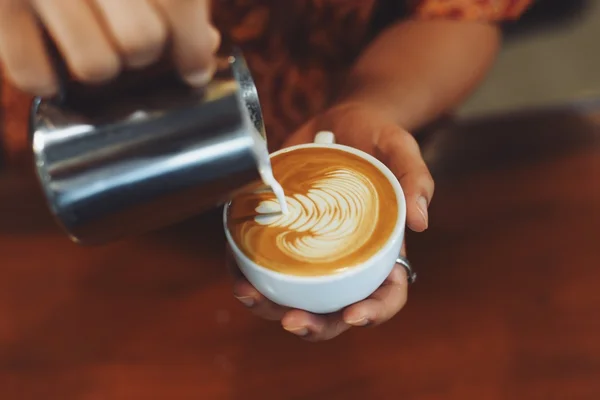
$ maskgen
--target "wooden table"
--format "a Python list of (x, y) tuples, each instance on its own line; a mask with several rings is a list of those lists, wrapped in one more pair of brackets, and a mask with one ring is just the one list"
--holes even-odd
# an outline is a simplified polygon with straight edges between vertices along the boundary
[(82, 248), (70, 243), (52, 223), (30, 171), (6, 168), (0, 174), (0, 400), (135, 399), (455, 399), (466, 400), (525, 399), (600, 399), (600, 121), (592, 109), (565, 109), (479, 121), (434, 134), (423, 149), (439, 184), (431, 212), (431, 227), (426, 234), (409, 236), (409, 255), (421, 274), (419, 282), (411, 289), (408, 306), (391, 322), (377, 329), (356, 329), (331, 342), (307, 344), (283, 331), (277, 324), (258, 320), (232, 298), (230, 284), (223, 267), (224, 244), (218, 211), (153, 235), (99, 248)]

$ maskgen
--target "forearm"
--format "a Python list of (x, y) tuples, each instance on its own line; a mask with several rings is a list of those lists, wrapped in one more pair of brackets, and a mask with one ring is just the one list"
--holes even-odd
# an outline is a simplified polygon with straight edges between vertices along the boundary
[(341, 92), (340, 101), (349, 102), (366, 102), (386, 112), (407, 130), (415, 130), (430, 122), (445, 112), (459, 104), (482, 80), (494, 61), (500, 42), (499, 28), (491, 24), (454, 21), (404, 21), (383, 32), (362, 54), (348, 77), (347, 83)]

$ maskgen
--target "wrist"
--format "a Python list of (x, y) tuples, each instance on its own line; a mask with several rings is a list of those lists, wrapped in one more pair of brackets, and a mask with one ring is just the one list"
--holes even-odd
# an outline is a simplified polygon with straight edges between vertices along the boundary
[(391, 102), (385, 100), (380, 94), (374, 93), (370, 93), (366, 91), (346, 91), (336, 98), (331, 107), (337, 109), (343, 108), (344, 109), (358, 108), (363, 109), (368, 109), (381, 115), (385, 116), (385, 119), (397, 121), (399, 118), (397, 111)]
[(400, 86), (397, 82), (389, 82), (388, 80), (374, 79), (361, 79), (354, 76), (348, 81), (355, 82), (345, 86), (340, 93), (334, 104), (355, 104), (375, 110), (380, 114), (384, 115), (386, 119), (394, 121), (398, 125), (408, 130), (417, 129), (419, 122), (418, 117), (421, 113), (419, 109), (421, 102), (416, 99), (410, 97)]
[(432, 93), (425, 90), (408, 92), (405, 92), (396, 86), (392, 94), (389, 88), (385, 88), (375, 89), (372, 84), (371, 87), (351, 92), (347, 92), (342, 96), (339, 97), (335, 104), (351, 104), (358, 105), (375, 110), (381, 115), (410, 132), (414, 132), (433, 122), (446, 113), (449, 110), (439, 107)]

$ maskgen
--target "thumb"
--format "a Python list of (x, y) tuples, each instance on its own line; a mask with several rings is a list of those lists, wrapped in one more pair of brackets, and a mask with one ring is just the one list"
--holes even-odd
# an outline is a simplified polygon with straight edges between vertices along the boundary
[(407, 207), (407, 224), (413, 231), (421, 232), (427, 229), (429, 223), (428, 208), (434, 193), (434, 181), (422, 157), (419, 145), (411, 134), (398, 127), (394, 127), (380, 135), (377, 147), (381, 154), (382, 161), (389, 167), (399, 180), (405, 195)]

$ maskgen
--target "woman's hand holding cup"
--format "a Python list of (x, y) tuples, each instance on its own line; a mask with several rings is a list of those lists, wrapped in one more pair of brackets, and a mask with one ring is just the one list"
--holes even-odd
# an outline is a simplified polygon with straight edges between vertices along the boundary
[[(288, 140), (286, 147), (311, 143), (316, 132), (327, 130), (335, 132), (337, 142), (375, 156), (386, 164), (389, 169), (382, 167), (401, 185), (399, 207), (402, 229), (390, 235), (389, 243), (398, 242), (385, 248), (388, 252), (387, 256), (376, 255), (372, 257), (375, 262), (361, 264), (365, 275), (353, 281), (351, 272), (345, 277), (341, 272), (339, 281), (350, 282), (346, 285), (327, 283), (322, 285), (305, 281), (303, 286), (296, 283), (288, 287), (286, 281), (303, 281), (296, 279), (274, 279), (271, 271), (264, 273), (261, 268), (249, 267), (237, 247), (228, 251), (228, 264), (235, 277), (234, 295), (255, 314), (266, 319), (280, 321), (285, 329), (309, 341), (327, 340), (335, 337), (354, 326), (358, 327), (378, 325), (392, 318), (406, 304), (408, 283), (406, 269), (394, 262), (398, 254), (406, 256), (404, 241), (404, 224), (415, 231), (420, 232), (426, 229), (428, 224), (427, 208), (433, 194), (433, 181), (421, 156), (419, 148), (413, 137), (377, 111), (358, 104), (336, 107), (309, 122)], [(352, 291), (358, 293), (362, 290), (370, 290), (354, 302), (345, 304), (350, 298), (341, 294)], [(323, 307), (328, 303), (334, 305), (335, 312), (322, 313)], [(304, 299), (316, 297), (322, 302), (308, 302)], [(279, 305), (279, 304), (300, 304), (297, 308)], [(305, 293), (296, 299), (291, 293)], [(370, 279), (371, 288), (362, 283)], [(312, 307), (318, 312), (303, 311)], [(335, 306), (340, 304), (346, 305), (338, 310)]]

